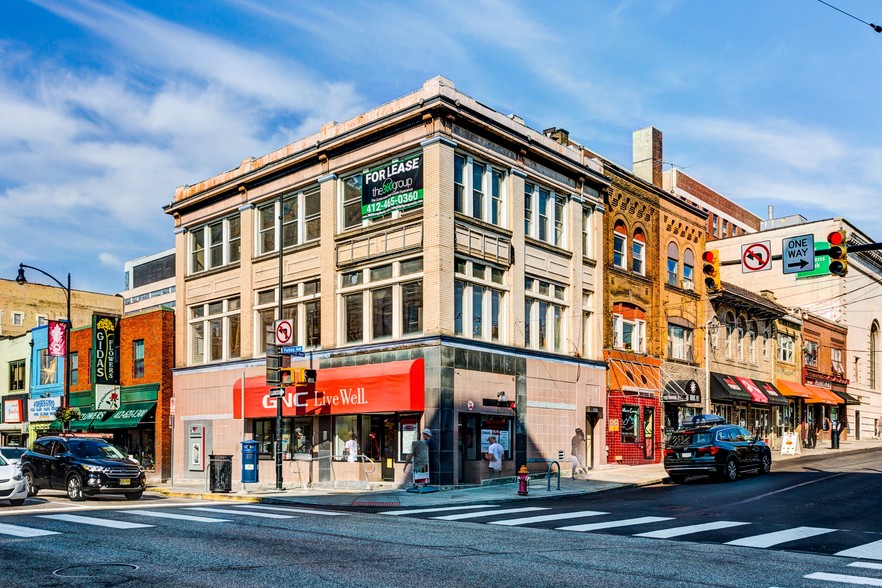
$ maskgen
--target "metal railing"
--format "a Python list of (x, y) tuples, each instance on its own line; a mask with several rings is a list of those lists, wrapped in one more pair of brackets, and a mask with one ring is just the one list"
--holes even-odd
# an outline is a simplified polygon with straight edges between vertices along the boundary
[[(337, 455), (333, 454), (315, 457), (308, 454), (299, 454), (304, 456), (309, 455), (309, 457), (295, 457), (295, 459), (289, 461), (291, 473), (297, 476), (301, 487), (306, 487), (303, 481), (303, 473), (301, 470), (301, 464), (308, 464), (309, 472), (309, 481), (312, 481), (311, 471), (313, 467), (313, 463), (321, 463), (322, 460), (328, 460), (328, 470), (331, 476), (331, 482), (346, 481), (337, 479), (333, 465), (335, 462), (344, 463), (354, 463), (348, 461), (349, 456), (341, 454)], [(360, 454), (356, 456), (356, 463), (360, 464), (360, 468), (361, 473), (357, 481), (361, 481), (362, 475), (366, 484), (370, 484), (370, 475), (376, 471), (376, 462), (364, 454)]]

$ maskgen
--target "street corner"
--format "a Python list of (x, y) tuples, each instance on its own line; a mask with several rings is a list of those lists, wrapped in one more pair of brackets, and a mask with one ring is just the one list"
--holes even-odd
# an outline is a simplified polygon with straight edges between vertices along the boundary
[(261, 497), (237, 494), (217, 493), (205, 492), (194, 489), (168, 488), (158, 487), (148, 487), (145, 492), (150, 492), (157, 493), (170, 498), (184, 498), (211, 501), (228, 501), (233, 502), (256, 503), (261, 502)]

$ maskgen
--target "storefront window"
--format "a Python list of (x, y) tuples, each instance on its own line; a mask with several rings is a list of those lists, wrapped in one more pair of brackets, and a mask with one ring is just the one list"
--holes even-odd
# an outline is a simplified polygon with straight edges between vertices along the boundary
[[(313, 419), (309, 417), (299, 417), (295, 418), (285, 417), (282, 421), (282, 450), (289, 459), (293, 457), (290, 453), (311, 453), (313, 446)], [(258, 453), (263, 457), (273, 457), (276, 425), (276, 419), (255, 419), (253, 423), (253, 440), (258, 441)]]
[(333, 454), (335, 459), (345, 459), (344, 454), (345, 443), (351, 438), (351, 435), (355, 434), (358, 441), (358, 428), (357, 430), (358, 419), (358, 415), (347, 415), (335, 417), (334, 424)]
[(489, 446), (488, 438), (491, 436), (496, 437), (497, 441), (504, 448), (505, 452), (504, 459), (512, 459), (513, 453), (512, 418), (498, 415), (481, 415), (479, 435), (480, 445), (481, 450), (480, 457), (483, 457), (488, 452)]
[(399, 420), (398, 435), (400, 444), (398, 449), (399, 461), (405, 461), (410, 454), (413, 442), (420, 438), (419, 423), (420, 418), (418, 414), (411, 414), (407, 415), (402, 415)]
[(623, 405), (622, 410), (621, 433), (621, 443), (637, 443), (637, 427), (639, 415), (639, 407), (631, 405)]

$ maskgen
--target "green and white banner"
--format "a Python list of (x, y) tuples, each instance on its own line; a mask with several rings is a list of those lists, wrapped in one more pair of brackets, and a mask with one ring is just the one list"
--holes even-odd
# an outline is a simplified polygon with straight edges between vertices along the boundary
[(369, 219), (384, 216), (395, 210), (403, 210), (422, 205), (423, 189), (422, 154), (416, 154), (408, 158), (383, 165), (364, 173), (362, 177), (362, 219)]

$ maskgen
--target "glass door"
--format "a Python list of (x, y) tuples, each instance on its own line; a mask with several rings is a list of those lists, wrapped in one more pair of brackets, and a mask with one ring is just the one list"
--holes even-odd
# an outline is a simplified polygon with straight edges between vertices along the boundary
[(643, 412), (643, 436), (644, 460), (653, 460), (655, 455), (654, 434), (654, 429), (655, 425), (654, 421), (655, 413), (654, 408), (650, 407), (644, 407)]

